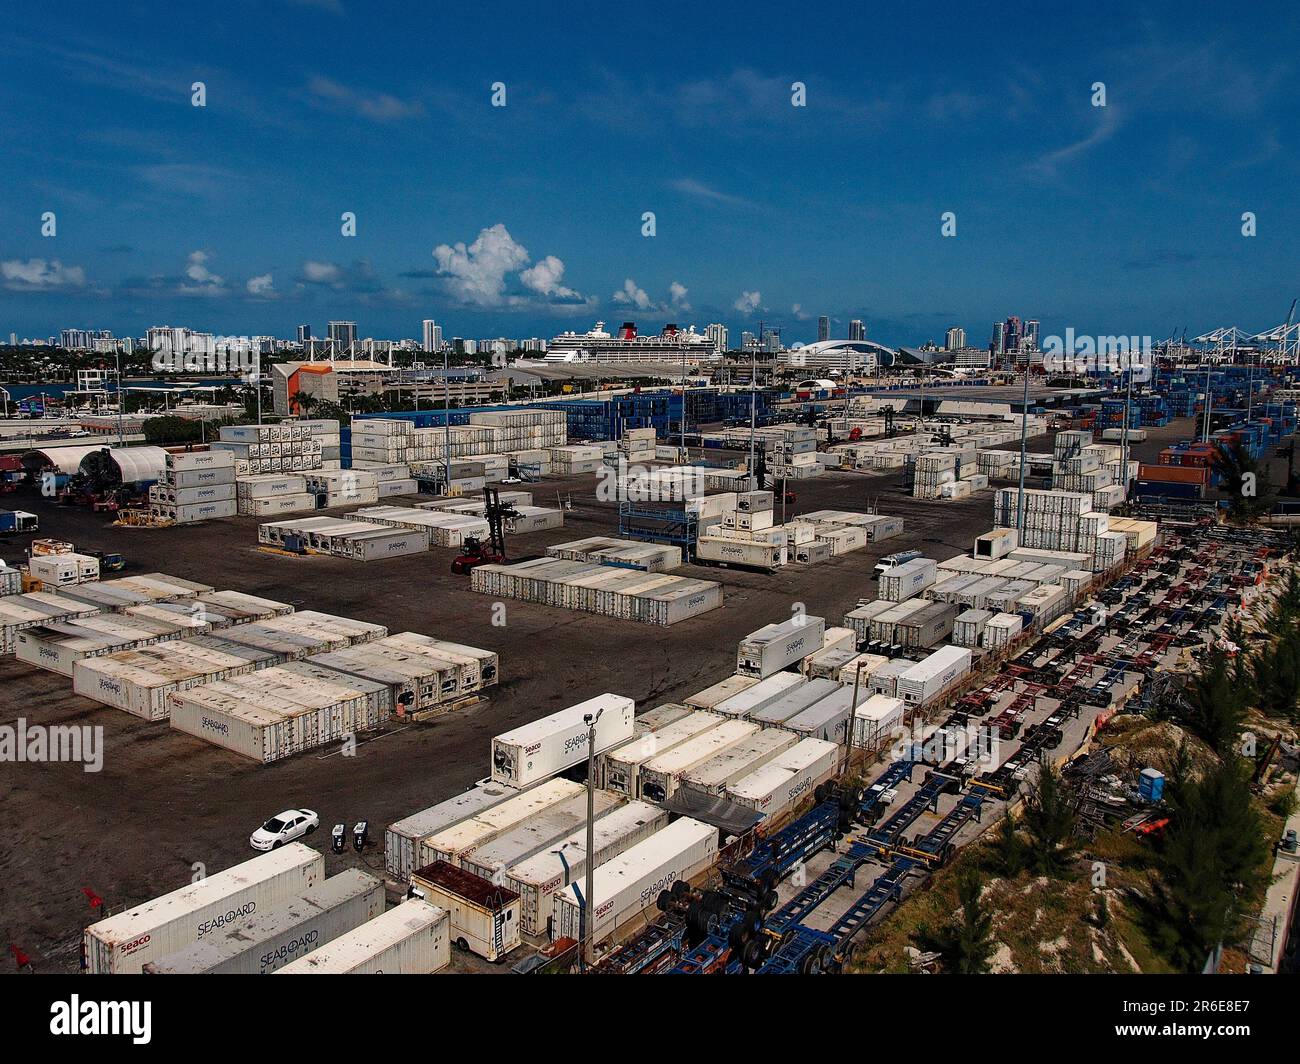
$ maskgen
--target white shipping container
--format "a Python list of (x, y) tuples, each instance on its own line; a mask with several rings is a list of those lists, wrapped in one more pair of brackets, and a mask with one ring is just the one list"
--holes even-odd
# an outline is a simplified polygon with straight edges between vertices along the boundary
[(682, 787), (704, 794), (721, 795), (733, 783), (766, 764), (796, 744), (796, 735), (777, 729), (763, 729), (730, 747), (722, 753), (697, 766), (682, 776)]
[[(595, 870), (591, 902), (592, 916), (589, 933), (593, 943), (601, 942), (621, 926), (655, 903), (660, 893), (679, 880), (688, 881), (716, 863), (718, 851), (718, 832), (716, 828), (687, 817), (683, 817), (609, 861)], [(552, 937), (579, 938), (581, 908), (575, 886), (571, 885), (555, 893)]]
[[(777, 672), (718, 702), (713, 708), (716, 713), (733, 717), (749, 717), (805, 685), (801, 675), (790, 672)], [(743, 679), (755, 679), (752, 677), (732, 677)]]
[(83, 937), (83, 957), (86, 970), (92, 974), (140, 973), (144, 963), (166, 956), (214, 934), (245, 924), (256, 914), (308, 892), (324, 881), (324, 855), (296, 841), (88, 926)]
[(419, 899), (412, 898), (315, 951), (277, 970), (272, 974), (434, 974), (450, 964), (450, 913)]
[(143, 966), (144, 974), (207, 974), (211, 975), (268, 974), (383, 913), (385, 906), (384, 885), (379, 879), (355, 869), (346, 869), (298, 897), (253, 915), (247, 923), (218, 932), (184, 949)]
[(493, 738), (491, 752), (492, 778), (497, 782), (522, 787), (554, 775), (587, 758), (590, 734), (583, 716), (601, 714), (595, 725), (595, 744), (597, 753), (633, 737), (634, 701), (624, 696), (606, 693)]
[(825, 631), (825, 618), (808, 615), (800, 615), (783, 622), (767, 625), (741, 640), (737, 654), (737, 673), (765, 678), (794, 664), (810, 654), (821, 649)]
[(662, 802), (672, 797), (685, 773), (758, 731), (758, 725), (742, 720), (727, 720), (721, 724), (647, 761), (639, 768), (638, 797), (649, 801)]
[(769, 820), (782, 816), (812, 794), (818, 785), (834, 777), (838, 771), (840, 755), (838, 744), (815, 738), (804, 738), (758, 771), (743, 778), (727, 789), (727, 798), (757, 812)]
[(418, 858), (421, 843), (441, 831), (470, 819), (477, 814), (518, 796), (520, 792), (498, 785), (482, 784), (449, 799), (389, 825), (385, 832), (385, 869), (389, 877), (398, 883), (408, 880)]
[(713, 712), (698, 711), (651, 732), (637, 736), (607, 752), (601, 759), (600, 771), (605, 788), (631, 798), (639, 793), (639, 770), (642, 765), (660, 755), (719, 726), (725, 718)]
[[(505, 885), (521, 895), (521, 924), (526, 933), (538, 935), (548, 934), (555, 893), (572, 883), (582, 881), (587, 869), (586, 826), (557, 844), (509, 868), (504, 879)], [(600, 818), (594, 825), (593, 835), (595, 862), (597, 868), (668, 825), (668, 813), (646, 802), (632, 801)]]

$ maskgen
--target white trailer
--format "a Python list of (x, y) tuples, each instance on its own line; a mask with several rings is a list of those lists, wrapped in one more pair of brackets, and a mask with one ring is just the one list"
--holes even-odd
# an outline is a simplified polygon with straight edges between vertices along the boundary
[(144, 974), (268, 974), (383, 913), (385, 906), (384, 888), (381, 880), (355, 869), (346, 869), (303, 895), (254, 915), (246, 924), (219, 932), (184, 949), (143, 966)]
[(524, 787), (562, 772), (587, 758), (591, 730), (584, 718), (600, 716), (595, 722), (595, 749), (598, 753), (633, 737), (634, 701), (624, 696), (606, 693), (495, 737), (491, 745), (492, 780), (517, 787)]
[(445, 829), (470, 819), (475, 815), (518, 796), (520, 792), (498, 785), (483, 784), (389, 825), (385, 833), (385, 867), (387, 875), (393, 880), (400, 883), (407, 882), (419, 856), (419, 847), (424, 840)]
[(324, 880), (324, 855), (296, 841), (88, 926), (83, 937), (83, 956), (86, 970), (93, 974), (140, 973), (143, 965), (225, 930), (246, 924), (255, 914), (308, 892)]
[(450, 962), (450, 912), (413, 897), (315, 951), (277, 970), (272, 974), (432, 974), (447, 967)]
[(638, 781), (639, 797), (646, 801), (663, 802), (670, 798), (676, 791), (683, 774), (758, 731), (758, 725), (744, 720), (727, 720), (716, 727), (655, 757), (641, 766)]
[(825, 630), (825, 618), (808, 615), (800, 615), (780, 623), (767, 625), (741, 640), (738, 648), (736, 673), (764, 678), (795, 664), (807, 656), (821, 649)]
[[(601, 942), (621, 926), (654, 904), (662, 891), (667, 890), (678, 880), (689, 881), (716, 862), (718, 851), (718, 832), (716, 828), (690, 818), (683, 817), (596, 869), (593, 878), (591, 941)], [(554, 894), (552, 937), (580, 938), (581, 906), (574, 884)]]

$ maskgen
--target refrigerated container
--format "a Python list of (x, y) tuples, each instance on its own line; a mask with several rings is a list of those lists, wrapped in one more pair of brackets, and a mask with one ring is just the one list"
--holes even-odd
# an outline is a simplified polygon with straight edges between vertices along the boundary
[(324, 881), (324, 855), (301, 843), (293, 842), (88, 926), (83, 937), (84, 969), (93, 974), (140, 973), (144, 964), (170, 954), (213, 935), (246, 925), (257, 913), (303, 895)]
[[(492, 839), (453, 853), (437, 853), (436, 858), (465, 869), (477, 875), (493, 880), (501, 876), (507, 868), (530, 857), (567, 836), (587, 820), (588, 795), (582, 794), (536, 813)], [(597, 821), (624, 801), (623, 797), (604, 790), (595, 790), (591, 796), (593, 819)], [(428, 856), (435, 856), (428, 844), (421, 852)]]
[[(542, 935), (549, 932), (555, 893), (572, 883), (582, 881), (586, 871), (587, 840), (585, 826), (556, 844), (513, 866), (506, 871), (504, 883), (521, 895), (521, 920), (523, 929), (527, 934)], [(668, 812), (642, 801), (632, 801), (609, 812), (594, 824), (593, 850), (596, 869), (668, 825)]]
[(599, 760), (598, 770), (604, 787), (628, 797), (635, 797), (639, 792), (639, 772), (642, 765), (660, 755), (719, 726), (726, 718), (710, 711), (696, 711), (655, 731), (635, 737), (606, 752)]
[(207, 974), (211, 975), (268, 974), (383, 913), (386, 904), (382, 881), (357, 869), (346, 869), (301, 895), (253, 915), (247, 923), (218, 932), (181, 950), (143, 965), (144, 974)]
[(696, 766), (758, 731), (758, 725), (742, 720), (726, 720), (722, 724), (647, 761), (640, 767), (637, 796), (644, 800), (662, 802), (672, 797), (680, 783), (681, 776)]
[(447, 859), (491, 842), (534, 815), (583, 794), (586, 788), (572, 781), (556, 779), (545, 782), (478, 811), (468, 818), (456, 820), (422, 838), (414, 852), (413, 867), (422, 867), (440, 859)]
[(701, 709), (709, 710), (721, 702), (752, 687), (760, 682), (758, 677), (733, 675), (687, 698), (685, 704)]
[(499, 785), (481, 784), (453, 797), (389, 825), (385, 832), (385, 869), (388, 876), (396, 882), (404, 882), (408, 880), (418, 858), (420, 844), (426, 839), (445, 829), (470, 819), (477, 814), (518, 796), (520, 792)]
[(912, 705), (925, 705), (970, 672), (972, 657), (969, 647), (947, 646), (937, 650), (898, 677), (895, 696)]
[(720, 796), (733, 783), (766, 764), (795, 745), (797, 739), (794, 734), (778, 729), (763, 729), (733, 745), (718, 755), (696, 766), (681, 777), (681, 786), (687, 790), (708, 795)]
[(788, 690), (759, 709), (750, 714), (750, 719), (763, 726), (779, 725), (807, 709), (839, 689), (838, 682), (825, 678), (804, 681)]
[(824, 618), (807, 615), (800, 615), (783, 622), (767, 625), (740, 641), (737, 656), (737, 673), (765, 678), (792, 665), (821, 648), (825, 630)]
[(450, 964), (450, 912), (416, 898), (411, 898), (311, 953), (277, 970), (272, 974), (434, 974)]
[(497, 736), (491, 742), (492, 779), (519, 788), (553, 776), (588, 758), (590, 730), (583, 717), (601, 714), (595, 724), (595, 752), (599, 753), (632, 737), (635, 712), (633, 700), (624, 696), (606, 693)]
[(777, 672), (756, 683), (744, 690), (720, 701), (713, 707), (713, 711), (726, 716), (737, 717), (748, 717), (795, 691), (803, 689), (805, 678), (794, 672)]
[[(718, 857), (718, 832), (716, 828), (687, 817), (683, 817), (594, 870), (589, 937), (594, 944), (600, 942), (655, 903), (660, 893), (671, 888), (677, 880), (689, 881), (713, 865)], [(552, 938), (578, 938), (581, 919), (581, 904), (574, 884), (555, 893)]]
[(764, 767), (736, 782), (727, 792), (728, 799), (753, 810), (770, 820), (784, 815), (813, 793), (816, 787), (837, 775), (840, 757), (838, 744), (814, 738), (804, 738)]

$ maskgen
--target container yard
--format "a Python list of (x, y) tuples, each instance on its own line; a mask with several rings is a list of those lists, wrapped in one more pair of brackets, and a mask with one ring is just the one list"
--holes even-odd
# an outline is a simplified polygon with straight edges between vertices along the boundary
[[(830, 553), (815, 566), (784, 565), (774, 570), (700, 568), (686, 542), (649, 543), (624, 534), (616, 505), (560, 508), (564, 524), (510, 529), (511, 561), (455, 576), (438, 544), (367, 565), (365, 582), (347, 580), (359, 536), (486, 525), (477, 496), (341, 506), (337, 516), (289, 515), (275, 548), (300, 535), (313, 556), (304, 563), (327, 576), (300, 591), (291, 565), (252, 550), (171, 578), (147, 548), (130, 574), (3, 596), (15, 623), (7, 669), (31, 688), (58, 691), (71, 704), (117, 709), (105, 730), (243, 771), (250, 829), (285, 802), (281, 791), (256, 782), (262, 771), (315, 780), (301, 800), (357, 785), (328, 776), (329, 757), (361, 735), (354, 766), (368, 779), (389, 781), (379, 804), (323, 800), (322, 825), (366, 815), (384, 834), (385, 915), (411, 907), (391, 928), (370, 911), (335, 920), (329, 887), (359, 906), (365, 883), (335, 884), (344, 855), (326, 854), (332, 876), (273, 905), (249, 930), (182, 944), (139, 963), (148, 972), (374, 970), (485, 971), (573, 938), (586, 869), (586, 715), (598, 713), (594, 784), (597, 963), (610, 968), (645, 935), (674, 934), (679, 910), (734, 879), (727, 832), (701, 818), (714, 802), (747, 816), (755, 839), (813, 817), (850, 762), (896, 797), (890, 811), (923, 787), (920, 771), (897, 783), (893, 756), (901, 729), (943, 720), (1010, 657), (1081, 612), (1118, 569), (1161, 548), (1157, 524), (1062, 501), (1082, 492), (1032, 488), (1023, 539), (1014, 502), (1000, 511), (998, 497), (948, 500), (950, 514), (928, 499), (884, 504), (888, 519), (835, 496), (838, 471), (829, 468), (802, 486), (800, 504), (765, 528), (768, 493), (734, 489), (721, 504), (697, 507), (723, 539), (780, 532), (795, 550), (823, 542)], [(714, 588), (720, 606), (660, 629), (670, 649), (665, 681), (626, 666), (660, 660), (635, 625), (608, 622), (650, 616), (657, 592), (681, 582)], [(511, 659), (536, 662), (557, 630), (596, 671), (569, 695), (565, 669), (514, 678)], [(1011, 749), (1057, 704), (1044, 696), (1025, 709), (1017, 682), (990, 711)], [(273, 498), (292, 474), (270, 473), (244, 488), (244, 498)], [(1099, 570), (1097, 541), (1110, 534), (1124, 543), (1121, 562)], [(439, 766), (396, 781), (384, 766), (393, 751), (406, 766)], [(874, 573), (881, 558), (923, 543), (922, 556)], [(517, 571), (517, 595), (483, 587), (499, 571)], [(1068, 540), (1053, 508), (1089, 517)], [(531, 486), (502, 500), (519, 510), (545, 498)], [(31, 663), (56, 647), (69, 661), (54, 669)], [(729, 962), (754, 971), (781, 961), (774, 955)], [(828, 870), (824, 849), (811, 856), (810, 884)], [(790, 888), (781, 883), (779, 904), (761, 919), (775, 927)], [(198, 524), (151, 535), (212, 536)], [(253, 511), (229, 519), (272, 529)], [(788, 618), (793, 597), (812, 611)], [(508, 622), (492, 621), (498, 595)], [(71, 542), (98, 542), (69, 528)]]

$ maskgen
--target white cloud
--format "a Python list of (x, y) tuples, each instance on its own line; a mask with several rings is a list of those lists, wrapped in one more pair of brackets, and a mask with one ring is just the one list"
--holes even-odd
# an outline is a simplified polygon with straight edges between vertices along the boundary
[(250, 278), (246, 283), (246, 291), (253, 296), (263, 297), (275, 294), (272, 274), (268, 273)]
[(522, 271), (519, 276), (522, 284), (528, 289), (553, 301), (581, 302), (583, 298), (580, 293), (562, 284), (565, 267), (564, 262), (554, 255), (548, 255), (533, 266)]
[(506, 274), (517, 271), (529, 262), (529, 251), (513, 239), (503, 224), (498, 223), (489, 228), (483, 229), (472, 244), (439, 245), (432, 252), (438, 264), (438, 272), (444, 276), (449, 291), (463, 302), (483, 306), (500, 306), (504, 301)]
[(186, 276), (196, 283), (220, 286), (224, 284), (224, 279), (208, 270), (206, 264), (209, 257), (207, 253), (202, 251), (195, 251), (190, 253), (185, 271)]
[(340, 280), (342, 271), (337, 264), (308, 260), (303, 263), (302, 276), (307, 282), (317, 284), (335, 284)]
[(803, 309), (800, 303), (792, 303), (791, 313), (798, 321), (805, 321), (811, 319), (811, 314)]
[(66, 288), (78, 288), (85, 285), (84, 268), (77, 266), (66, 267), (58, 260), (33, 259), (24, 260), (7, 260), (0, 263), (0, 274), (7, 288), (14, 290), (26, 290)]
[(306, 90), (318, 100), (376, 122), (391, 122), (424, 114), (424, 106), (418, 101), (405, 101), (386, 93), (379, 93), (356, 90), (324, 76), (311, 77)]
[(631, 306), (641, 310), (658, 309), (656, 305), (650, 298), (644, 289), (640, 288), (632, 278), (626, 278), (622, 289), (614, 293), (612, 297), (613, 303)]
[(761, 293), (758, 291), (742, 291), (741, 295), (736, 299), (733, 305), (736, 310), (747, 314), (751, 314), (761, 306)]
[(752, 203), (744, 198), (720, 191), (694, 178), (682, 177), (670, 182), (671, 187), (684, 195), (704, 203), (733, 207), (753, 207)]
[(673, 306), (678, 309), (690, 312), (692, 308), (688, 300), (688, 288), (677, 281), (673, 281), (670, 285), (670, 299)]

